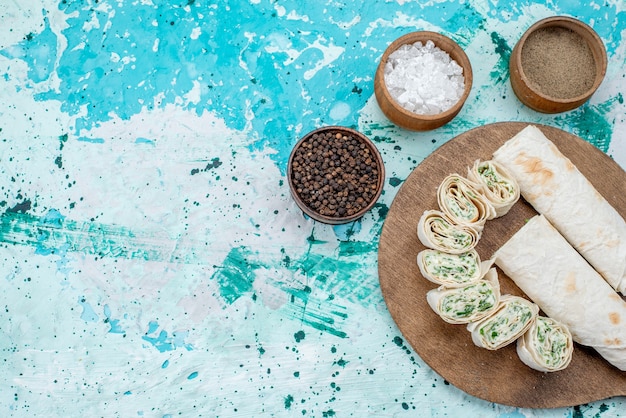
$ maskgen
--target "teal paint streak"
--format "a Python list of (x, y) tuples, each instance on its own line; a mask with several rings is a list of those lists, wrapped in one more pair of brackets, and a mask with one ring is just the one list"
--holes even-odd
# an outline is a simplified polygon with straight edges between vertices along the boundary
[(302, 321), (303, 323), (312, 327), (320, 331), (336, 336), (340, 338), (347, 338), (347, 333), (338, 329), (336, 327), (334, 318), (324, 315), (317, 314), (311, 311), (307, 311), (307, 315)]
[(473, 32), (484, 27), (485, 19), (469, 2), (459, 2), (460, 6), (454, 13), (449, 20), (443, 23), (443, 27), (450, 32), (448, 35), (453, 38), (464, 48), (474, 35)]
[(288, 410), (290, 409), (294, 401), (294, 399), (292, 395), (288, 395), (288, 396), (284, 398), (284, 408)]
[(612, 125), (607, 116), (620, 102), (620, 94), (602, 103), (595, 105), (585, 104), (579, 108), (556, 118), (560, 123), (573, 133), (592, 144), (605, 153), (608, 151), (611, 139), (612, 131)]
[(188, 331), (175, 331), (170, 334), (167, 331), (163, 330), (157, 333), (159, 326), (158, 322), (152, 320), (148, 325), (148, 332), (141, 338), (162, 353), (168, 351), (172, 351), (178, 348), (184, 348), (188, 351), (192, 351), (193, 349), (192, 345), (186, 342), (185, 340), (188, 335)]
[[(109, 120), (113, 114), (125, 120), (143, 111), (174, 103), (194, 88), (194, 81), (200, 81), (201, 98), (199, 102), (184, 103), (180, 106), (197, 113), (214, 112), (232, 129), (243, 130), (247, 121), (241, 116), (247, 108), (254, 114), (250, 148), (255, 151), (269, 146), (279, 151), (272, 156), (283, 171), (291, 148), (296, 139), (292, 127), (302, 123), (303, 133), (323, 124), (338, 124), (351, 127), (358, 127), (358, 112), (373, 93), (373, 83), (358, 81), (346, 84), (344, 80), (362, 80), (375, 72), (378, 58), (389, 42), (416, 28), (385, 25), (370, 27), (370, 18), (394, 15), (398, 12), (440, 25), (443, 32), (456, 37), (465, 45), (471, 40), (466, 28), (480, 27), (483, 17), (468, 5), (452, 1), (442, 3), (441, 7), (426, 7), (418, 2), (376, 2), (363, 4), (355, 0), (318, 7), (295, 0), (281, 1), (281, 7), (305, 14), (309, 19), (303, 20), (276, 15), (273, 2), (232, 2), (210, 5), (202, 3), (153, 5), (142, 2), (127, 3), (111, 2), (101, 11), (80, 2), (60, 2), (59, 10), (67, 15), (67, 25), (62, 34), (69, 44), (58, 59), (59, 88), (37, 94), (37, 100), (58, 100), (66, 113), (77, 117), (73, 131), (80, 140), (103, 142), (104, 138), (89, 138), (81, 133)], [(330, 64), (320, 67), (324, 47), (343, 48)], [(332, 109), (338, 99), (351, 110), (333, 120)], [(83, 30), (83, 24), (93, 20), (106, 30)], [(299, 51), (299, 56), (294, 61), (283, 48)], [(349, 31), (335, 22), (355, 22)], [(188, 37), (196, 28), (200, 30), (197, 38)], [(291, 109), (277, 114), (276, 109)], [(275, 46), (284, 47), (268, 53)], [(39, 63), (29, 62), (34, 69)], [(155, 104), (157, 95), (163, 98)]]
[[(347, 336), (345, 332), (340, 330), (337, 321), (343, 321), (348, 317), (343, 307), (332, 302), (334, 296), (328, 299), (322, 300), (312, 295), (313, 289), (309, 286), (304, 286), (300, 288), (296, 288), (277, 282), (277, 286), (290, 296), (290, 303), (283, 308), (284, 313), (289, 317), (315, 329), (343, 338)], [(297, 342), (304, 339), (305, 335), (304, 331), (300, 331), (293, 335)]]
[[(7, 244), (32, 246), (41, 255), (62, 257), (58, 262), (59, 270), (67, 271), (68, 255), (72, 253), (91, 254), (100, 257), (124, 258), (148, 261), (183, 262), (203, 262), (194, 255), (202, 252), (190, 247), (177, 249), (178, 253), (171, 254), (171, 240), (147, 232), (131, 230), (120, 226), (70, 221), (57, 211), (51, 210), (42, 218), (17, 210), (0, 214), (0, 241)], [(273, 284), (291, 296), (291, 304), (285, 312), (290, 316), (315, 329), (343, 338), (347, 336), (340, 325), (348, 316), (343, 307), (326, 300), (310, 298), (314, 289), (330, 294), (332, 298), (339, 297), (365, 306), (382, 303), (382, 298), (375, 275), (368, 274), (367, 258), (374, 260), (377, 249), (373, 242), (340, 242), (338, 257), (316, 254), (310, 251), (299, 259), (292, 259), (284, 266), (291, 271), (305, 274), (313, 285), (295, 289), (282, 283)], [(231, 304), (241, 297), (254, 297), (253, 285), (258, 269), (272, 267), (268, 263), (259, 261), (257, 254), (244, 247), (232, 249), (210, 278), (219, 284), (220, 296), (226, 305)], [(164, 331), (159, 334), (147, 336), (145, 340), (162, 350), (172, 348), (171, 337)], [(118, 319), (107, 317), (111, 333), (124, 333)], [(313, 239), (310, 245), (322, 244)], [(152, 335), (156, 330), (147, 333)]]
[(509, 79), (509, 62), (512, 51), (511, 47), (508, 44), (505, 39), (496, 32), (490, 34), (492, 42), (495, 46), (495, 52), (500, 57), (496, 65), (489, 75), (496, 83), (501, 84)]
[(140, 144), (155, 145), (155, 140), (141, 137), (137, 137), (139, 138), (136, 138), (135, 143)]
[(172, 254), (169, 237), (159, 236), (150, 232), (135, 231), (125, 227), (94, 222), (80, 222), (68, 220), (56, 210), (51, 210), (41, 217), (26, 213), (7, 211), (0, 215), (0, 241), (9, 244), (30, 246), (35, 248), (37, 253), (43, 255), (63, 255), (74, 252), (102, 257), (133, 259), (148, 261), (197, 262), (196, 251), (192, 248), (182, 248)]
[[(110, 225), (69, 221), (57, 211), (52, 211), (42, 218), (15, 210), (0, 215), (0, 242), (15, 245), (33, 246), (39, 254), (61, 256), (58, 268), (66, 268), (67, 255), (73, 252), (95, 255), (99, 257), (128, 258), (149, 261), (184, 262), (203, 262), (194, 256), (200, 252), (193, 248), (179, 248), (177, 254), (171, 254), (171, 240), (153, 234)], [(317, 288), (331, 294), (366, 306), (381, 303), (382, 299), (375, 276), (367, 273), (366, 255), (375, 256), (376, 248), (370, 243), (341, 243), (339, 259), (308, 252), (301, 259), (289, 261), (288, 270), (305, 274)], [(217, 266), (211, 279), (218, 283), (222, 300), (230, 305), (243, 296), (251, 297), (257, 269), (271, 267), (256, 259), (257, 255), (244, 247), (231, 249), (221, 266)], [(341, 307), (320, 300), (309, 305), (312, 287), (291, 288), (282, 284), (274, 284), (293, 297), (290, 311), (306, 325), (345, 338), (345, 332), (337, 328), (337, 321), (346, 319), (347, 315)], [(116, 319), (110, 319), (111, 332), (123, 332)], [(167, 334), (150, 337), (153, 343), (166, 343)]]
[(366, 254), (373, 253), (377, 251), (377, 242), (350, 241), (344, 241), (339, 244), (339, 257), (349, 257), (360, 256)]
[[(332, 302), (332, 299), (326, 299), (322, 300), (312, 295), (312, 290), (308, 285), (301, 288), (294, 288), (281, 284), (276, 284), (290, 296), (290, 303), (283, 307), (282, 311), (290, 318), (299, 321), (304, 325), (341, 338), (347, 337), (347, 333), (341, 330), (338, 322), (347, 319), (347, 314), (343, 307)], [(295, 342), (299, 342), (305, 338), (305, 332), (301, 330), (294, 334)]]
[[(594, 18), (593, 21), (585, 21), (588, 25), (589, 23), (602, 39), (609, 54), (614, 54), (622, 41), (622, 36), (623, 30), (626, 26), (626, 13), (622, 10), (618, 11), (618, 8), (604, 7), (603, 13)], [(578, 3), (574, 2), (561, 9), (563, 13), (580, 19), (582, 15), (585, 16), (584, 8), (587, 6), (582, 3)]]
[[(371, 275), (366, 265), (367, 259), (364, 255), (376, 253), (373, 247), (365, 245), (366, 251), (362, 253), (355, 252), (349, 257), (336, 258), (313, 253), (309, 253), (300, 260), (293, 262), (294, 267), (302, 271), (323, 290), (336, 296), (366, 306), (382, 302), (382, 297), (380, 293), (377, 278)], [(350, 246), (353, 250), (358, 246), (352, 245)]]
[(118, 334), (125, 334), (125, 330), (120, 326), (120, 320), (118, 319), (114, 319), (110, 316), (112, 315), (109, 305), (105, 305), (104, 308), (104, 312), (105, 318), (104, 322), (108, 324), (110, 326), (109, 333)]
[(44, 9), (44, 15), (43, 30), (36, 34), (28, 34), (23, 41), (11, 47), (0, 50), (0, 55), (4, 56), (11, 59), (18, 59), (22, 60), (28, 64), (28, 70), (27, 75), (30, 80), (35, 83), (40, 83), (45, 81), (49, 78), (53, 71), (57, 53), (57, 36), (51, 31), (50, 24)]
[(291, 296), (291, 301), (293, 302), (297, 299), (299, 299), (305, 302), (305, 304), (309, 300), (312, 289), (308, 286), (304, 286), (303, 288), (299, 289), (289, 288), (285, 288), (285, 289)]
[(255, 270), (259, 268), (259, 264), (251, 261), (251, 254), (245, 247), (238, 247), (232, 249), (226, 257), (221, 266), (218, 267), (211, 279), (216, 281), (219, 284), (221, 296), (227, 304), (231, 304), (243, 295), (252, 293), (255, 276)]
[[(199, 2), (155, 6), (141, 2), (126, 4), (111, 2), (106, 13), (79, 2), (61, 2), (58, 7), (67, 17), (68, 27), (62, 31), (69, 44), (57, 58), (56, 39), (45, 16), (43, 31), (1, 52), (29, 63), (29, 77), (36, 82), (49, 76), (55, 59), (60, 61), (56, 69), (60, 82), (60, 89), (37, 94), (37, 100), (58, 100), (68, 114), (77, 116), (74, 132), (82, 141), (104, 142), (104, 138), (89, 138), (80, 133), (111, 119), (112, 113), (125, 120), (143, 110), (175, 103), (193, 88), (193, 81), (201, 80), (201, 100), (197, 103), (184, 103), (183, 107), (200, 114), (206, 111), (215, 112), (231, 128), (241, 130), (246, 122), (241, 116), (247, 107), (253, 113), (250, 149), (260, 149), (269, 146), (279, 151), (271, 156), (283, 172), (292, 145), (297, 140), (291, 128), (301, 123), (303, 132), (330, 123), (354, 127), (358, 125), (358, 112), (373, 92), (373, 83), (345, 83), (345, 80), (359, 80), (374, 73), (378, 58), (389, 42), (416, 28), (398, 26), (369, 28), (370, 20), (400, 12), (408, 17), (432, 22), (465, 47), (486, 28), (486, 18), (467, 2), (442, 2), (436, 7), (428, 7), (418, 2), (409, 2), (399, 5), (394, 2), (363, 4), (359, 2), (329, 3), (323, 7), (308, 7), (295, 0), (280, 3), (287, 10), (306, 10), (308, 21), (294, 20), (276, 14), (272, 3), (239, 2), (212, 8)], [(613, 53), (620, 43), (626, 16), (607, 4), (601, 17), (593, 21), (594, 28), (605, 41), (608, 54)], [(511, 49), (499, 35), (494, 32), (489, 34), (501, 58), (491, 74), (494, 80), (503, 81), (507, 76), (506, 68)], [(311, 46), (319, 41), (323, 46), (337, 46), (344, 49), (335, 61), (321, 68), (310, 79), (304, 74), (319, 63), (322, 50)], [(329, 116), (338, 97), (351, 109), (342, 120), (332, 120)], [(293, 63), (285, 51), (267, 52), (277, 45), (300, 51), (300, 56)], [(83, 23), (93, 19), (108, 31), (82, 30)], [(348, 32), (337, 25), (338, 21), (351, 21), (358, 11), (360, 18)], [(584, 5), (568, 4), (567, 15), (583, 14)], [(45, 45), (47, 51), (25, 51), (32, 45)], [(197, 40), (188, 36), (196, 27), (201, 30)], [(160, 95), (164, 97), (155, 106), (154, 98)], [(288, 109), (292, 111), (276, 113), (275, 109)], [(123, 62), (125, 57), (133, 59), (132, 64)], [(359, 47), (365, 41), (368, 49)], [(240, 80), (249, 80), (243, 87)], [(364, 39), (367, 30), (373, 31)]]
[(522, 413), (518, 411), (512, 411), (514, 412), (506, 413), (498, 415), (498, 418), (525, 418), (526, 416)]
[(90, 304), (83, 298), (79, 298), (79, 301), (78, 301), (82, 308), (81, 319), (86, 322), (94, 322), (98, 321), (99, 317), (98, 316), (95, 312)]
[(342, 224), (333, 226), (333, 230), (336, 236), (341, 240), (349, 240), (353, 236), (361, 231), (362, 226), (361, 219), (356, 221), (345, 224)]

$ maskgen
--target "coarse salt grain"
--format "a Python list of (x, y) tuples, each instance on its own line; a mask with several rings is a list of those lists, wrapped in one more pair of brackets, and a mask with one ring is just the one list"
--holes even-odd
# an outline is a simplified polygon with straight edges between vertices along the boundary
[(421, 41), (411, 44), (403, 45), (389, 55), (385, 66), (384, 77), (386, 86), (392, 98), (405, 109), (416, 114), (431, 115), (441, 113), (449, 109), (459, 101), (465, 89), (465, 85), (462, 67), (444, 51), (437, 47), (429, 39), (424, 46)]

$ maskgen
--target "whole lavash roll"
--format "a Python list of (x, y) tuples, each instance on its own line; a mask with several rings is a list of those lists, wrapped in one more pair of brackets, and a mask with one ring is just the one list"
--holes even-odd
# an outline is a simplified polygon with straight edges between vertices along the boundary
[(494, 255), (496, 265), (515, 282), (520, 289), (541, 308), (546, 315), (564, 324), (570, 330), (573, 340), (582, 345), (593, 347), (602, 357), (621, 370), (626, 371), (626, 303), (611, 287), (581, 256), (549, 222), (543, 215), (536, 215), (517, 231)]
[(623, 218), (606, 200), (568, 158), (563, 155), (554, 144), (535, 126), (529, 125), (509, 140), (493, 153), (493, 158), (517, 179), (523, 198), (534, 207), (537, 212), (545, 216), (567, 240), (604, 278), (617, 291), (626, 295), (626, 223)]

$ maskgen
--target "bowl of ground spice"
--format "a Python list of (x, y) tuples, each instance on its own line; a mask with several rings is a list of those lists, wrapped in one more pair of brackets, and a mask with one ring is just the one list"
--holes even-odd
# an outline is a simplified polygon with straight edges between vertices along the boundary
[(328, 224), (342, 224), (357, 220), (373, 207), (382, 192), (385, 174), (383, 160), (375, 145), (363, 134), (353, 129), (337, 126), (328, 126), (311, 131), (299, 140), (291, 152), (288, 164), (288, 180), (292, 196), (299, 208), (312, 219)]
[(408, 130), (423, 131), (439, 128), (453, 119), (461, 110), (471, 90), (473, 79), (471, 63), (463, 49), (452, 39), (439, 33), (428, 31), (418, 31), (403, 35), (391, 43), (383, 53), (376, 71), (374, 81), (375, 96), (382, 112), (395, 124)]
[(527, 106), (542, 113), (558, 113), (575, 109), (587, 101), (600, 85), (606, 73), (607, 65), (607, 54), (602, 40), (590, 26), (576, 19), (565, 16), (555, 16), (540, 20), (531, 26), (523, 35), (514, 48), (509, 61), (511, 85), (518, 99)]

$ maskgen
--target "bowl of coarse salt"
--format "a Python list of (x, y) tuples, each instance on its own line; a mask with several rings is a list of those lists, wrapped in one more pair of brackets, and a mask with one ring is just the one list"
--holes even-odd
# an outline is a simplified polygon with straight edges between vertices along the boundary
[(406, 129), (420, 131), (432, 130), (442, 126), (452, 120), (461, 110), (471, 90), (473, 79), (471, 63), (464, 51), (455, 41), (439, 33), (428, 31), (417, 31), (402, 36), (391, 43), (381, 57), (374, 79), (375, 96), (382, 111), (394, 124)]
[(557, 113), (571, 110), (580, 106), (588, 100), (601, 84), (607, 69), (607, 54), (602, 40), (590, 26), (576, 19), (565, 16), (553, 16), (538, 21), (525, 32), (515, 46), (511, 54), (509, 64), (511, 86), (515, 94), (522, 103), (534, 110), (544, 113)]

